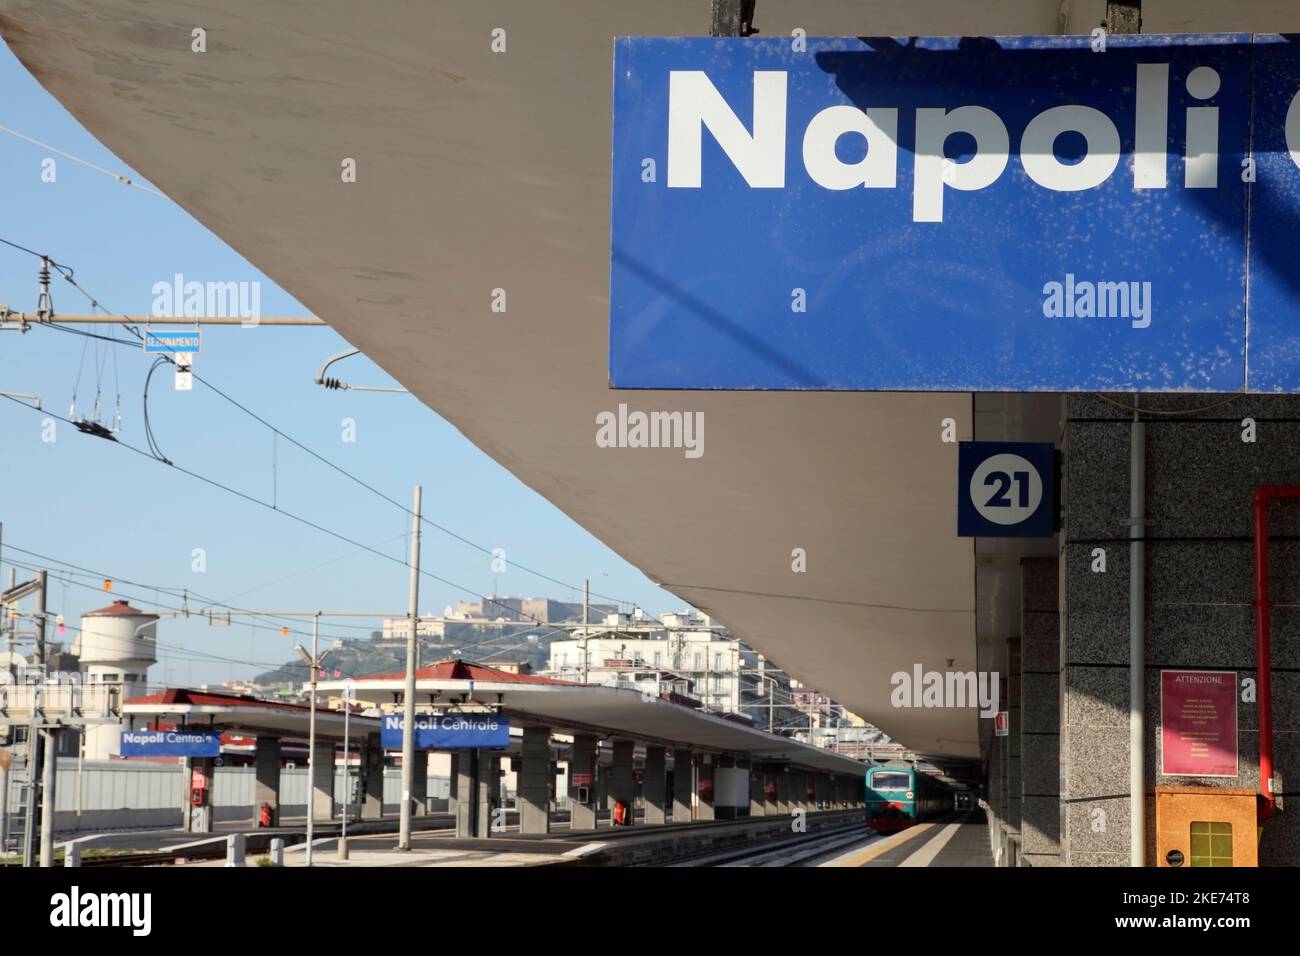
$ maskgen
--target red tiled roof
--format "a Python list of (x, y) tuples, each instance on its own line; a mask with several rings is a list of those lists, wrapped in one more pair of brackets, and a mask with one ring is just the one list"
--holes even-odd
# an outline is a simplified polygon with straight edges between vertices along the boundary
[[(577, 686), (583, 685), (539, 675), (513, 673), (458, 659), (447, 659), (417, 670), (416, 680), (468, 680), (485, 682)], [(359, 676), (356, 681), (375, 681), (400, 680), (405, 678), (405, 671)]]
[(296, 704), (262, 699), (246, 695), (240, 695), (195, 691), (183, 688), (170, 688), (165, 691), (145, 696), (128, 699), (126, 704), (149, 705), (147, 704), (164, 705), (226, 706), (234, 708), (273, 708), (305, 712), (310, 708), (306, 705)]
[(118, 600), (105, 607), (84, 613), (82, 617), (103, 616), (133, 616), (157, 618), (157, 615), (134, 608), (125, 600)]

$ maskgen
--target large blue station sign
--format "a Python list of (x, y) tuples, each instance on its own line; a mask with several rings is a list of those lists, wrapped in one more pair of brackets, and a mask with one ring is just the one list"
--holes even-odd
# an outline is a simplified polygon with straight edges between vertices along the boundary
[(1056, 495), (1056, 462), (1054, 446), (1049, 443), (968, 442), (959, 443), (958, 465), (957, 514), (958, 536), (1004, 537), (1051, 537), (1055, 531)]
[[(505, 749), (509, 743), (509, 718), (503, 715), (491, 713), (446, 713), (434, 715), (416, 715), (414, 745), (419, 750), (494, 749)], [(381, 745), (384, 749), (400, 750), (403, 745), (404, 719), (403, 715), (385, 715), (381, 727)]]
[(172, 730), (123, 730), (120, 737), (119, 752), (121, 757), (148, 757), (169, 756), (214, 757), (220, 756), (220, 734), (210, 731)]
[(1300, 391), (1300, 265), (1294, 233), (1300, 210), (1300, 51), (1287, 37), (1222, 35), (1007, 38), (623, 38), (616, 41), (613, 103), (610, 379), (619, 388), (895, 390)]

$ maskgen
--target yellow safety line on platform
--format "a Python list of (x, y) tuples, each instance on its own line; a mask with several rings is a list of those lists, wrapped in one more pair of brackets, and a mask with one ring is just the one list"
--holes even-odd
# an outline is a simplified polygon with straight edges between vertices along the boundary
[(893, 836), (859, 851), (841, 856), (821, 865), (830, 867), (860, 867), (889, 851), (911, 840), (933, 827), (934, 823), (924, 823), (909, 828)]

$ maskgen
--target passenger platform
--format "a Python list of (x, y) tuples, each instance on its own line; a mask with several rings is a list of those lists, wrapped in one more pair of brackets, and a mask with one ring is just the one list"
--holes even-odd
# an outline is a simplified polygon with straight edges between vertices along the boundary
[(972, 811), (951, 814), (934, 821), (920, 824), (871, 842), (820, 864), (835, 867), (991, 867), (995, 865), (990, 846), (988, 824), (983, 810), (978, 808)]

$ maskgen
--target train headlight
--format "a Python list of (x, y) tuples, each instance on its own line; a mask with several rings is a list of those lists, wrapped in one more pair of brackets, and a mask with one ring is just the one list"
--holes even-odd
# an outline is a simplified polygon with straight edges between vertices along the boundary
[(909, 791), (905, 794), (906, 798), (906, 799), (911, 800), (914, 796), (913, 792)]

